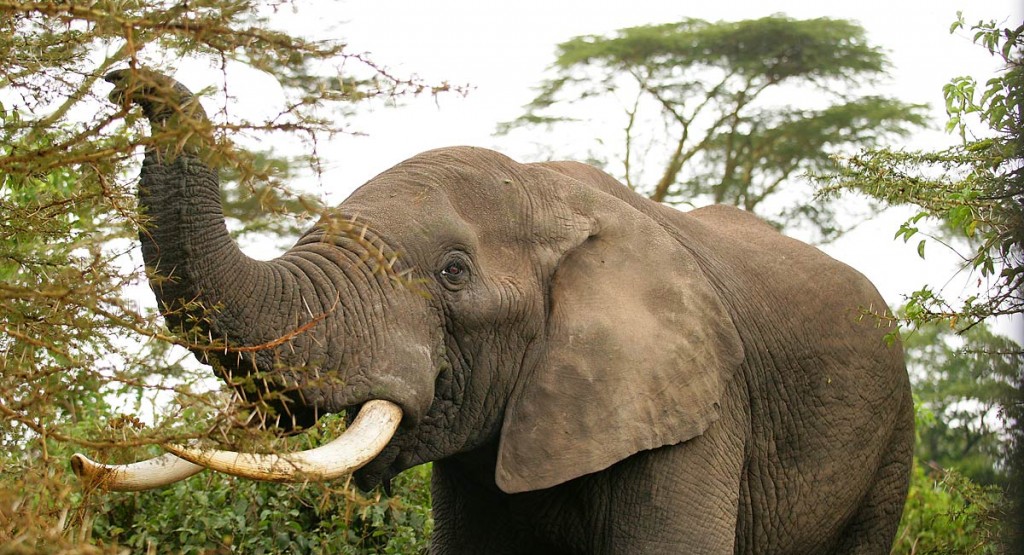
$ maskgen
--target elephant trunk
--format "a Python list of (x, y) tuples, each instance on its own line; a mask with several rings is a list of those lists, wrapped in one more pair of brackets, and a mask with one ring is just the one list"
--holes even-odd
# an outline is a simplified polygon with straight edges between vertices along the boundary
[[(204, 161), (208, 120), (191, 92), (169, 78), (143, 71), (118, 71), (106, 78), (116, 85), (112, 100), (140, 104), (153, 129), (153, 140), (143, 163), (138, 199), (147, 221), (140, 231), (144, 261), (150, 274), (150, 283), (169, 327), (185, 340), (199, 359), (211, 365), (247, 397), (252, 393), (266, 401), (285, 428), (314, 423), (319, 411), (330, 412), (362, 407), (346, 434), (319, 449), (285, 455), (259, 455), (166, 446), (173, 454), (129, 465), (103, 465), (76, 454), (71, 463), (76, 473), (90, 480), (100, 480), (110, 489), (138, 490), (168, 484), (208, 468), (241, 476), (272, 481), (327, 480), (352, 471), (374, 460), (389, 442), (405, 417), (412, 423), (423, 415), (433, 394), (434, 364), (425, 337), (406, 335), (383, 350), (373, 338), (386, 313), (399, 313), (421, 297), (413, 294), (391, 295), (404, 283), (394, 267), (398, 255), (365, 226), (357, 230), (354, 219), (324, 221), (276, 261), (257, 261), (243, 254), (228, 233), (223, 216), (217, 171)], [(350, 374), (320, 376), (320, 371), (351, 367)], [(231, 380), (236, 369), (242, 376), (256, 372), (260, 380)], [(408, 368), (427, 369), (407, 379), (402, 373)], [(364, 375), (378, 376), (371, 384)]]
[(263, 338), (249, 337), (243, 325), (247, 316), (253, 318), (258, 310), (254, 305), (264, 297), (254, 286), (280, 278), (269, 264), (254, 260), (242, 253), (227, 231), (221, 206), (219, 186), (216, 171), (203, 164), (195, 154), (183, 153), (168, 161), (159, 150), (150, 150), (145, 157), (139, 188), (139, 204), (148, 220), (139, 233), (144, 261), (150, 274), (150, 283), (169, 327), (198, 345), (220, 338), (234, 345), (248, 345)]
[(254, 260), (243, 253), (228, 233), (222, 209), (218, 171), (203, 160), (210, 124), (197, 99), (183, 86), (168, 77), (142, 70), (124, 70), (111, 73), (105, 78), (116, 86), (111, 100), (140, 105), (152, 128), (152, 145), (146, 150), (137, 197), (145, 219), (139, 234), (150, 283), (169, 328), (185, 340), (200, 360), (213, 364), (225, 376), (241, 363), (240, 348), (253, 353), (246, 374), (256, 367), (267, 371), (273, 367), (273, 348), (313, 317), (302, 305), (300, 276), (278, 263)]

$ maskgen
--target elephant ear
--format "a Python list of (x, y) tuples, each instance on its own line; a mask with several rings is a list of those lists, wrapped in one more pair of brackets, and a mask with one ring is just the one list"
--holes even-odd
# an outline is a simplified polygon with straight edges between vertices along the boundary
[(702, 433), (719, 417), (720, 401), (726, 384), (742, 360), (743, 350), (735, 327), (717, 293), (692, 254), (655, 221), (612, 195), (586, 188), (586, 209), (574, 208), (575, 214), (587, 214), (584, 230), (560, 260), (551, 283), (547, 335), (539, 363), (514, 394), (503, 422), (496, 471), (496, 484), (507, 493), (544, 489), (606, 468), (638, 452), (685, 441)]

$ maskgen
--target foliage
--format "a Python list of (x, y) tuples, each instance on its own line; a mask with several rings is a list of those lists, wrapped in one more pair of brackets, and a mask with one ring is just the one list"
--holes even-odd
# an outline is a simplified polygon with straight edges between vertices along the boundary
[(904, 338), (907, 360), (916, 396), (930, 416), (918, 421), (918, 438), (916, 454), (918, 460), (946, 469), (954, 469), (964, 477), (980, 484), (1006, 484), (1004, 440), (1007, 408), (1011, 401), (1024, 356), (1013, 339), (993, 333), (983, 323), (957, 335), (946, 325), (930, 324), (922, 326)]
[[(998, 486), (977, 484), (954, 469), (944, 469), (915, 455), (911, 471), (909, 489), (900, 523), (891, 553), (895, 555), (924, 553), (959, 554), (996, 554), (1005, 552), (998, 518), (1008, 509), (1007, 501)], [(915, 398), (915, 418), (917, 442), (920, 448), (921, 439), (937, 421), (936, 416), (925, 402)]]
[[(251, 224), (240, 231), (284, 231), (284, 227), (267, 227), (268, 212), (315, 210), (281, 185), (300, 161), (269, 152), (250, 152), (226, 139), (228, 135), (256, 141), (272, 136), (299, 137), (315, 152), (318, 138), (343, 131), (342, 122), (355, 102), (376, 96), (441, 91), (448, 87), (395, 78), (363, 56), (351, 54), (342, 42), (301, 39), (271, 26), (271, 17), (288, 6), (286, 2), (243, 0), (40, 2), (0, 0), (0, 223), (0, 497), (0, 553), (68, 550), (116, 552), (121, 544), (144, 550), (151, 540), (167, 551), (194, 551), (192, 545), (216, 546), (217, 539), (197, 540), (206, 528), (222, 537), (224, 521), (258, 516), (244, 527), (247, 551), (270, 550), (278, 535), (258, 534), (272, 529), (283, 534), (309, 522), (308, 510), (316, 499), (328, 499), (314, 511), (324, 530), (356, 534), (352, 549), (406, 551), (374, 536), (379, 533), (419, 546), (424, 539), (406, 529), (425, 521), (423, 492), (408, 509), (399, 500), (366, 501), (347, 489), (310, 488), (275, 498), (266, 487), (207, 477), (190, 483), (211, 485), (202, 495), (183, 486), (151, 494), (109, 495), (84, 491), (69, 472), (68, 457), (78, 449), (114, 462), (138, 459), (147, 445), (208, 435), (231, 441), (287, 442), (292, 440), (254, 437), (236, 425), (247, 417), (228, 394), (210, 386), (208, 369), (199, 369), (150, 308), (140, 307), (137, 298), (150, 298), (135, 245), (140, 222), (134, 199), (139, 147), (153, 142), (136, 112), (109, 102), (102, 76), (115, 67), (168, 69), (181, 64), (212, 65), (224, 71), (246, 65), (280, 85), (282, 109), (262, 119), (242, 117), (228, 109), (226, 84), (207, 92), (207, 105), (223, 101), (209, 129), (192, 130), (210, 137), (212, 158), (237, 185), (226, 190), (227, 211)], [(245, 512), (231, 498), (216, 517), (211, 507), (234, 491), (244, 492)], [(186, 514), (193, 505), (211, 506), (207, 516)], [(144, 510), (160, 518), (144, 520)], [(260, 504), (270, 513), (253, 513)]]
[[(918, 211), (897, 230), (896, 237), (905, 241), (916, 240), (918, 253), (924, 257), (926, 243), (942, 238), (926, 234), (921, 220), (942, 222), (946, 243), (966, 244), (966, 252), (959, 252), (966, 269), (977, 272), (985, 288), (981, 293), (952, 301), (929, 285), (909, 295), (904, 318), (908, 323), (945, 322), (961, 330), (993, 316), (1020, 314), (1024, 309), (1024, 136), (1022, 130), (1024, 111), (1024, 26), (1013, 29), (1000, 28), (992, 22), (973, 25), (974, 39), (1005, 64), (1004, 70), (980, 88), (974, 78), (965, 76), (955, 78), (943, 88), (949, 120), (946, 128), (959, 134), (960, 144), (938, 152), (910, 152), (885, 149), (871, 150), (841, 159), (838, 172), (818, 176), (825, 185), (822, 195), (833, 195), (843, 191), (855, 191), (892, 205), (911, 205)], [(951, 27), (955, 31), (964, 27), (962, 16)], [(982, 127), (974, 132), (972, 124)]]
[(133, 494), (105, 494), (96, 492), (90, 506), (88, 531), (96, 545), (126, 547), (135, 552), (160, 553), (209, 553), (230, 552), (249, 553), (414, 554), (427, 552), (432, 523), (430, 513), (429, 466), (421, 466), (401, 474), (394, 482), (396, 496), (385, 496), (378, 492), (366, 497), (346, 483), (332, 484), (314, 483), (299, 485), (273, 484), (237, 479), (221, 474), (208, 472), (163, 489)]
[(573, 124), (604, 107), (622, 106), (623, 145), (612, 151), (621, 167), (620, 176), (628, 185), (655, 200), (676, 203), (729, 203), (754, 211), (786, 227), (808, 224), (826, 240), (839, 234), (832, 205), (809, 202), (812, 190), (793, 178), (807, 171), (832, 169), (832, 154), (875, 145), (924, 123), (923, 107), (880, 96), (855, 96), (856, 86), (884, 76), (888, 64), (882, 51), (868, 43), (863, 28), (851, 21), (827, 19), (795, 20), (777, 15), (754, 20), (710, 23), (699, 19), (622, 29), (612, 36), (579, 36), (559, 45), (552, 76), (543, 82), (523, 116), (499, 129), (504, 133), (521, 126)]
[(945, 471), (915, 462), (912, 473), (909, 493), (892, 551), (894, 555), (911, 554), (978, 555), (1003, 553), (999, 525), (1000, 512), (1005, 508), (1000, 489), (993, 486), (979, 486), (954, 471)]

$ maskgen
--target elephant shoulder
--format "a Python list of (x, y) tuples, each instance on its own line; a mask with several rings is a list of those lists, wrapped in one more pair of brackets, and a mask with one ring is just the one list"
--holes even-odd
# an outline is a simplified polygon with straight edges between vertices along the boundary
[(715, 261), (719, 268), (749, 282), (746, 291), (771, 288), (771, 298), (786, 299), (795, 306), (802, 304), (799, 299), (813, 299), (810, 310), (820, 316), (822, 304), (853, 302), (876, 309), (885, 305), (876, 288), (861, 272), (811, 245), (784, 235), (771, 225), (752, 213), (731, 206), (715, 205), (693, 210), (682, 215), (687, 237), (695, 239), (703, 248), (704, 258)]
[(704, 224), (712, 227), (719, 232), (731, 235), (767, 235), (771, 237), (781, 235), (775, 227), (751, 212), (729, 205), (716, 204), (692, 210), (686, 213), (686, 216), (697, 220)]
[(818, 272), (827, 271), (836, 279), (856, 279), (850, 273), (860, 275), (856, 271), (828, 255), (814, 246), (784, 235), (774, 226), (750, 212), (728, 205), (713, 205), (692, 210), (681, 215), (688, 236), (700, 238), (701, 243), (719, 256), (728, 259), (757, 265), (762, 272), (774, 270), (791, 275), (795, 270), (804, 269), (812, 275)]

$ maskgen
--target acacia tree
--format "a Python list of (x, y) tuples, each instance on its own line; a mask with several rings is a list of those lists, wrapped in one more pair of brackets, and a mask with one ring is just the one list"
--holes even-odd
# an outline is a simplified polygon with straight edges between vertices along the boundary
[(888, 64), (880, 48), (868, 44), (864, 29), (851, 21), (823, 18), (801, 21), (777, 15), (754, 20), (713, 23), (698, 19), (621, 29), (611, 36), (585, 35), (559, 44), (551, 76), (541, 83), (536, 97), (519, 118), (498, 128), (502, 134), (523, 126), (591, 126), (573, 136), (593, 134), (593, 120), (586, 115), (607, 106), (621, 106), (622, 143), (596, 137), (588, 147), (597, 151), (594, 155), (629, 186), (659, 202), (700, 204), (727, 203), (745, 208), (786, 227), (808, 224), (824, 240), (840, 234), (831, 205), (810, 202), (814, 189), (798, 178), (804, 171), (831, 168), (831, 155), (877, 144), (904, 134), (925, 121), (923, 107), (880, 96), (857, 96), (855, 90), (885, 76)]
[[(267, 492), (258, 486), (236, 488), (223, 525), (180, 514), (182, 507), (203, 508), (186, 485), (172, 493), (115, 497), (81, 489), (68, 471), (68, 455), (83, 447), (106, 450), (99, 456), (114, 461), (136, 456), (144, 445), (208, 434), (239, 434), (235, 425), (244, 416), (225, 394), (202, 385), (178, 339), (168, 335), (154, 310), (141, 309), (129, 292), (144, 280), (139, 257), (132, 254), (145, 220), (134, 209), (139, 146), (176, 139), (149, 136), (136, 112), (105, 99), (110, 87), (101, 79), (111, 68), (151, 68), (168, 72), (184, 62), (223, 68), (225, 80), (205, 93), (218, 108), (207, 126), (191, 128), (181, 141), (202, 137), (212, 162), (237, 184), (228, 190), (226, 209), (259, 230), (268, 210), (318, 210), (281, 187), (282, 178), (297, 162), (266, 152), (252, 152), (228, 141), (227, 135), (264, 139), (305, 139), (310, 152), (320, 137), (341, 131), (351, 103), (380, 95), (438, 92), (446, 87), (395, 78), (339, 41), (312, 41), (272, 27), (269, 16), (290, 6), (289, 2), (245, 0), (38, 2), (0, 0), (0, 470), (0, 550), (60, 550), (69, 543), (90, 542), (94, 529), (106, 549), (119, 553), (119, 541), (136, 551), (205, 552), (237, 546), (247, 552), (266, 550), (268, 541), (281, 550), (342, 551), (337, 545), (375, 536), (369, 523), (364, 534), (342, 529), (353, 511), (374, 515), (375, 501), (315, 488), (297, 489), (296, 501), (280, 501), (274, 511), (262, 511)], [(246, 118), (228, 108), (227, 69), (242, 65), (272, 76), (282, 90), (281, 110), (263, 119)], [(146, 427), (143, 411), (158, 398), (158, 417), (186, 412), (210, 415), (205, 424), (187, 430), (170, 426), (175, 418), (157, 419), (156, 427)], [(327, 533), (335, 547), (315, 543), (323, 537), (302, 532), (315, 522), (338, 519)], [(207, 479), (205, 493), (224, 496), (231, 486), (221, 477)], [(152, 521), (142, 521), (135, 510), (144, 506), (154, 510)], [(229, 539), (231, 529), (251, 537)]]

